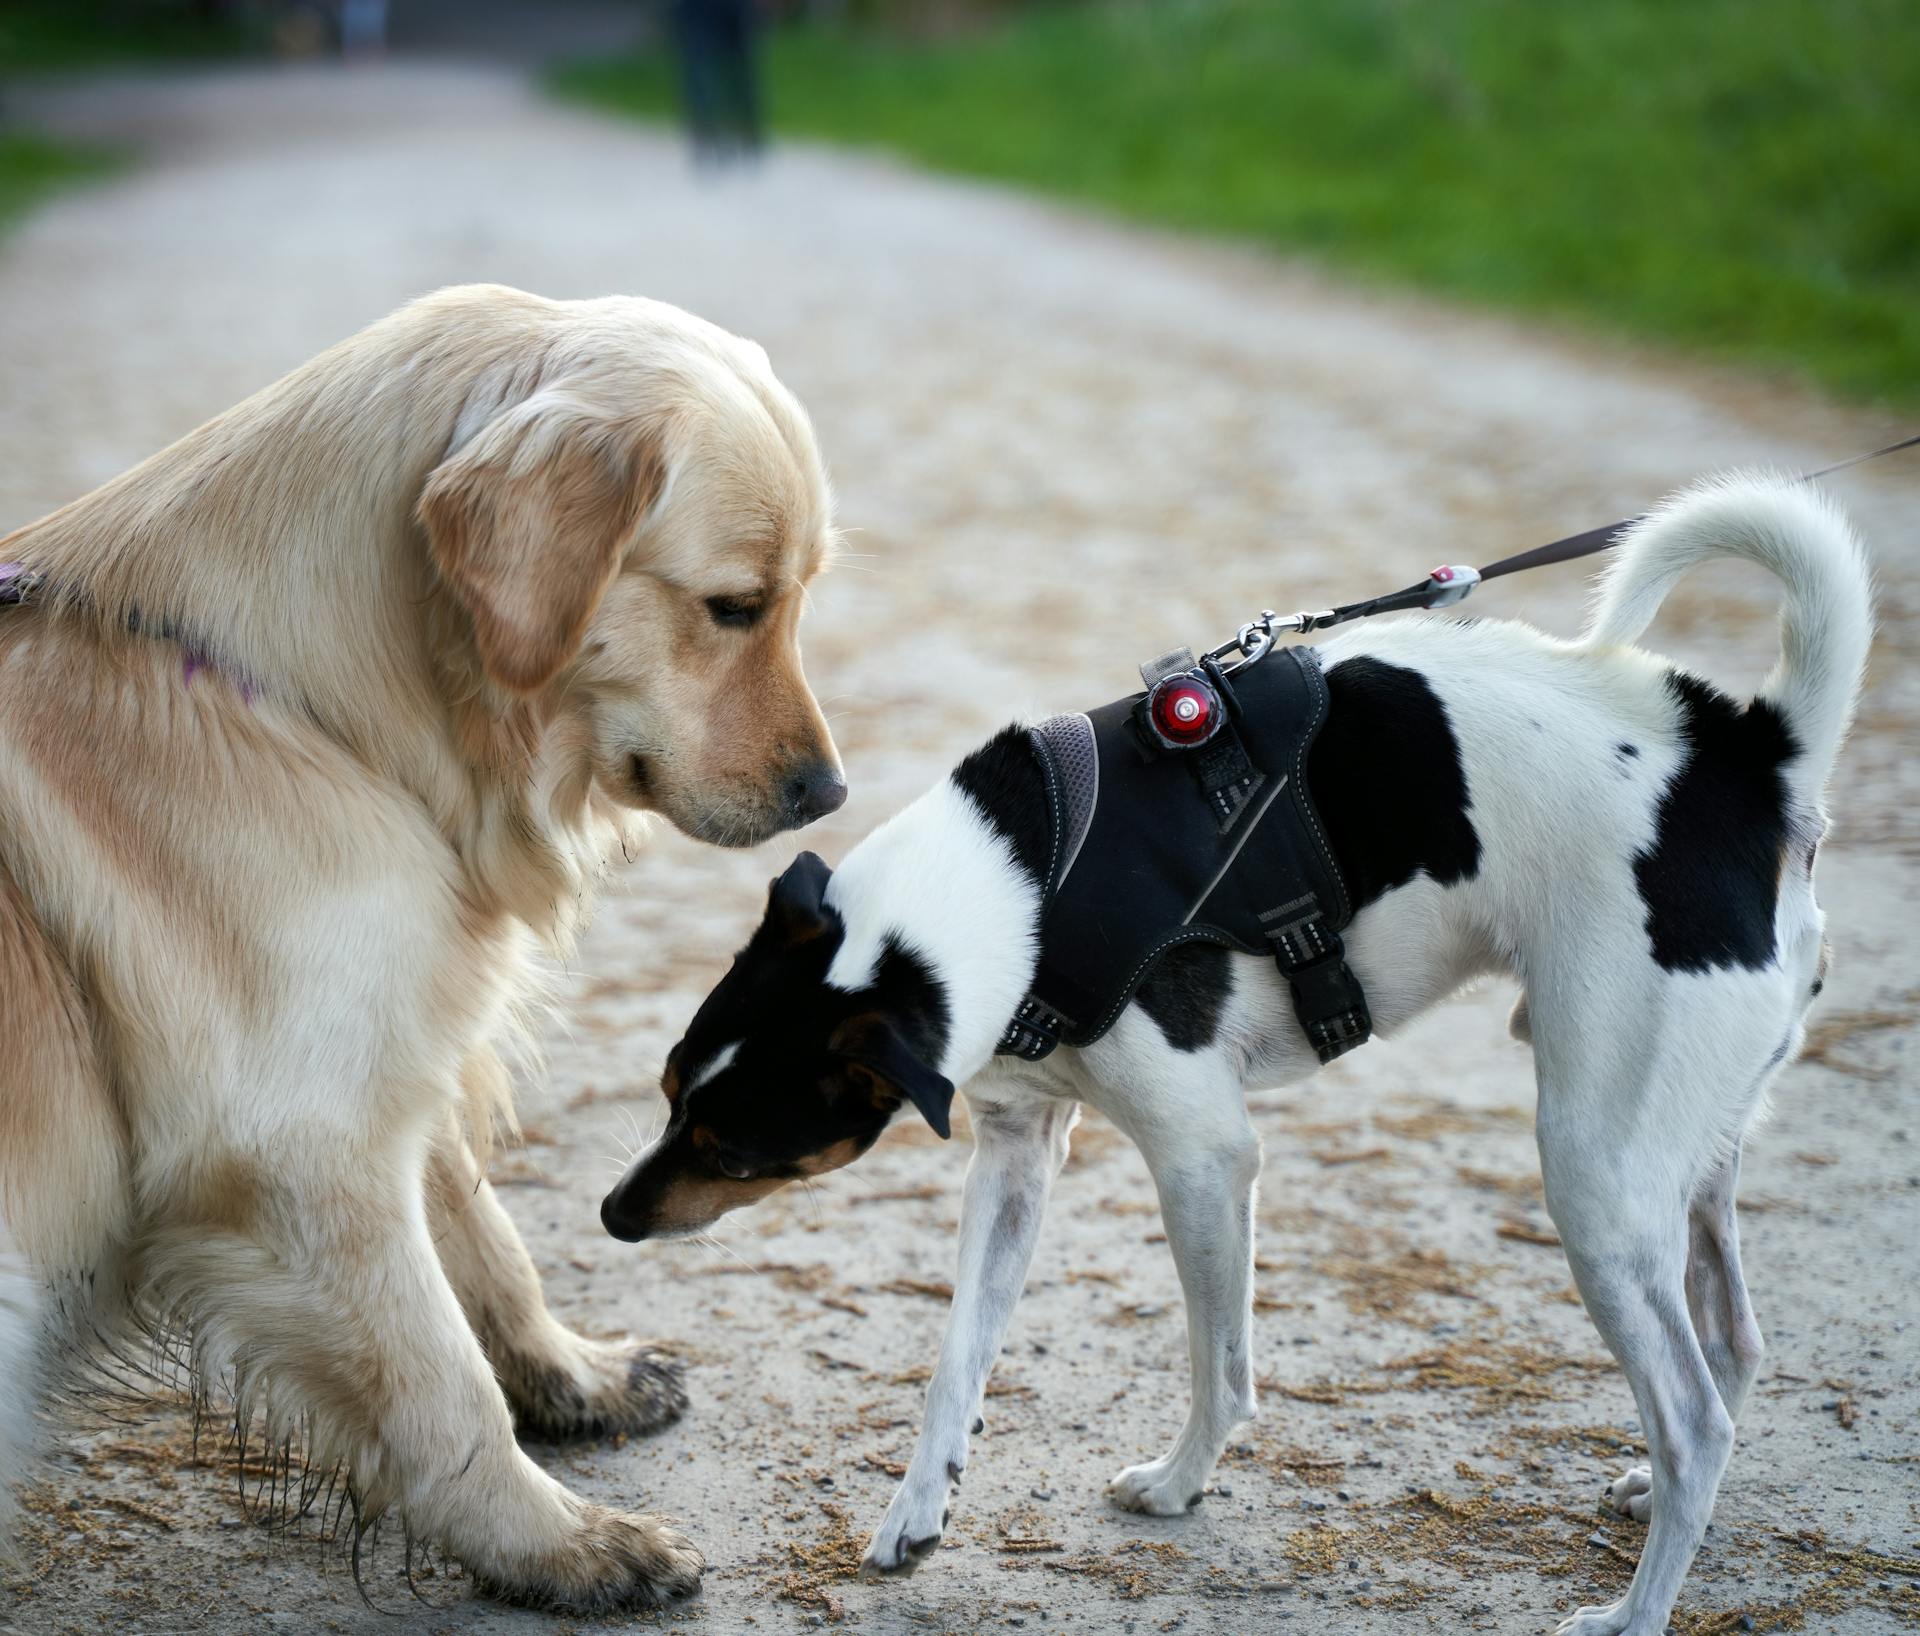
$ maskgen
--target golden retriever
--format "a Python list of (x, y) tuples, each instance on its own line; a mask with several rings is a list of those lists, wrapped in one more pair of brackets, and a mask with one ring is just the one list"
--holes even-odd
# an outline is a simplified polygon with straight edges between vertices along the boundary
[(846, 787), (797, 651), (804, 588), (831, 550), (830, 496), (806, 416), (757, 347), (667, 305), (631, 298), (561, 303), (494, 286), (428, 296), (370, 327), (96, 491), (0, 543), (0, 1495), (17, 1486), (37, 1408), (116, 1342), (143, 1331), (179, 1338), (199, 1383), (228, 1382), (242, 1426), (259, 1419), (273, 1447), (305, 1425), (309, 1469), (344, 1468), (360, 1519), (389, 1514), (512, 1599), (582, 1610), (662, 1600), (697, 1583), (699, 1554), (662, 1522), (581, 1502), (520, 1452), (514, 1425), (549, 1436), (651, 1428), (684, 1406), (673, 1368), (645, 1346), (587, 1341), (548, 1315), (530, 1258), (482, 1175), (489, 1132), (512, 1114), (499, 1043), (528, 991), (534, 951), (569, 946), (604, 861), (653, 810), (698, 839), (748, 845), (838, 807)]

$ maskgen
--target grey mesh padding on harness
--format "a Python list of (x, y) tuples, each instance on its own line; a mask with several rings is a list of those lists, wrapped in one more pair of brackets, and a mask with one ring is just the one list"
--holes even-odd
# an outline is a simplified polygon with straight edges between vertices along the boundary
[(1059, 859), (1051, 881), (1043, 883), (1043, 891), (1057, 888), (1071, 872), (1091, 827), (1099, 793), (1099, 759), (1092, 722), (1084, 712), (1055, 715), (1030, 730), (1045, 742), (1059, 785), (1060, 818)]
[(1137, 727), (1137, 693), (1084, 714), (1057, 716), (1030, 731), (1046, 789), (1051, 832), (1037, 966), (1029, 991), (1004, 1030), (999, 1051), (1038, 1061), (1058, 1045), (1087, 1046), (1107, 1032), (1160, 956), (1184, 943), (1202, 941), (1276, 958), (1291, 988), (1301, 1025), (1323, 1062), (1363, 1042), (1371, 1031), (1367, 1007), (1338, 935), (1352, 914), (1338, 866), (1307, 791), (1306, 756), (1329, 709), (1329, 695), (1312, 649), (1284, 648), (1217, 678), (1229, 716), (1212, 741), (1188, 751), (1159, 750)]

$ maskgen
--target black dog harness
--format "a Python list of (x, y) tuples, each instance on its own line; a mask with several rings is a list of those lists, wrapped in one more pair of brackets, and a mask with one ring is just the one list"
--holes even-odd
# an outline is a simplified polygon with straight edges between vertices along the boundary
[[(1306, 784), (1306, 758), (1328, 710), (1328, 694), (1317, 656), (1309, 649), (1268, 647), (1230, 672), (1183, 649), (1141, 668), (1150, 690), (1085, 713), (1056, 716), (1029, 731), (1047, 786), (1052, 838), (1040, 927), (1041, 951), (1033, 987), (1003, 1034), (998, 1051), (1038, 1061), (1062, 1043), (1084, 1047), (1107, 1032), (1159, 958), (1181, 944), (1202, 941), (1275, 957), (1291, 985), (1297, 1017), (1323, 1063), (1366, 1041), (1371, 1023), (1363, 991), (1346, 964), (1340, 933), (1351, 917), (1350, 901)], [(1223, 713), (1211, 737), (1189, 748), (1169, 744), (1155, 731), (1148, 702), (1157, 683), (1206, 686)]]

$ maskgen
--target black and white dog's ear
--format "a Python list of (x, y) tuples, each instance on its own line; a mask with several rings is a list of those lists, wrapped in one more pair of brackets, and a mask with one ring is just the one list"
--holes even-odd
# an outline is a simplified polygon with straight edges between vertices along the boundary
[(829, 917), (824, 902), (824, 893), (831, 878), (831, 869), (818, 855), (804, 850), (771, 884), (766, 920), (790, 942), (802, 942), (828, 929)]
[(830, 1052), (853, 1068), (878, 1081), (881, 1090), (913, 1103), (941, 1139), (951, 1138), (950, 1111), (955, 1089), (951, 1081), (926, 1064), (889, 1021), (875, 1012), (846, 1020), (834, 1032), (829, 1041)]

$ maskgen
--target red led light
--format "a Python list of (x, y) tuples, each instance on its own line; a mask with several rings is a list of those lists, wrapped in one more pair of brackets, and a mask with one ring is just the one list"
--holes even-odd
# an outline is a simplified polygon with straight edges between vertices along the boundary
[(1178, 747), (1190, 747), (1204, 742), (1211, 737), (1217, 725), (1218, 704), (1210, 688), (1196, 680), (1184, 677), (1174, 677), (1160, 683), (1153, 694), (1149, 707), (1153, 728), (1168, 744)]

